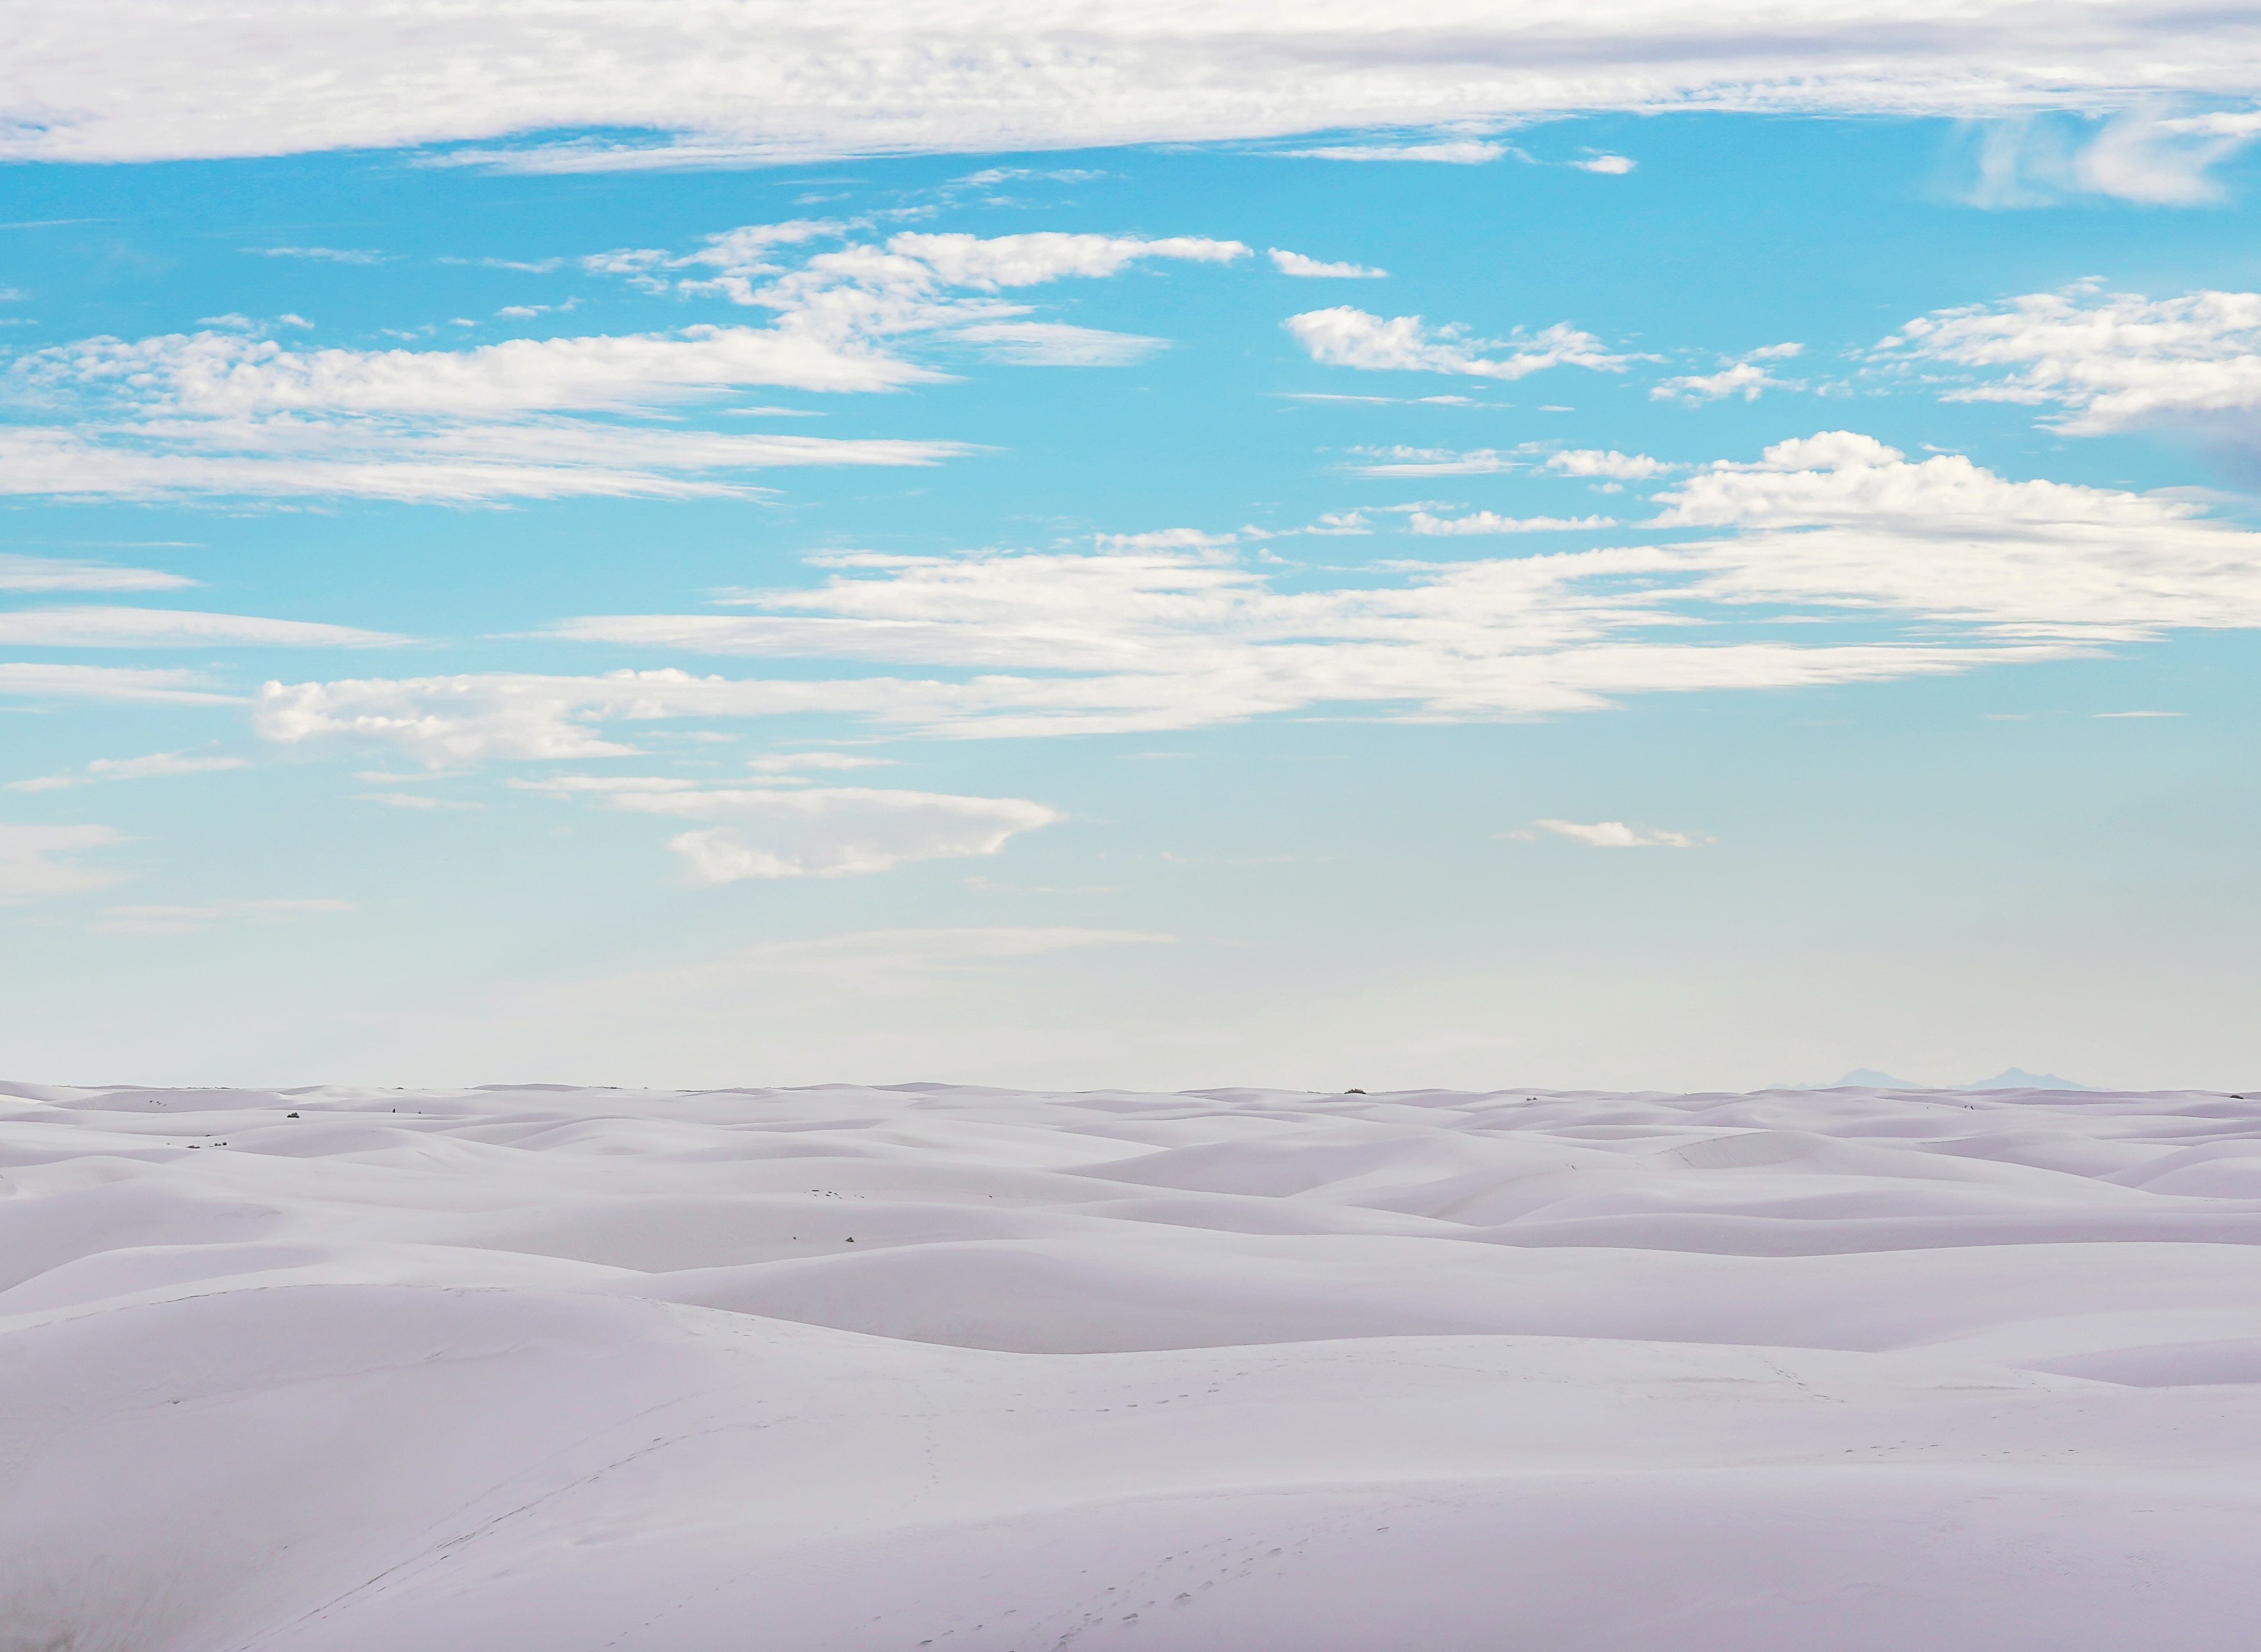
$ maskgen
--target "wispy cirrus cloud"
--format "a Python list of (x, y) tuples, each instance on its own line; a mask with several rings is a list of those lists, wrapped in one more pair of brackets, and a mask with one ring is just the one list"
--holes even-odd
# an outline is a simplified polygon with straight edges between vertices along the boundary
[[(1664, 829), (1633, 826), (1617, 821), (1583, 822), (1557, 819), (1540, 819), (1532, 823), (1537, 830), (1595, 848), (1663, 848), (1683, 849), (1705, 845), (1712, 840), (1703, 836)], [(1536, 834), (1526, 831), (1508, 835), (1527, 838)]]
[(2193, 111), (2182, 98), (2141, 95), (2103, 118), (2057, 110), (2021, 114), (1986, 124), (1972, 134), (1969, 156), (1970, 169), (1961, 197), (1969, 205), (1992, 209), (2044, 207), (2079, 196), (2100, 196), (2157, 206), (2193, 206), (2219, 202), (2225, 194), (2213, 170), (2261, 137), (2261, 112), (2249, 108)]
[(9, 782), (2, 790), (30, 793), (69, 789), (98, 783), (231, 771), (248, 767), (248, 758), (227, 754), (175, 751), (149, 754), (130, 758), (91, 760), (76, 772)]
[(242, 697), (224, 691), (205, 673), (197, 670), (136, 668), (24, 662), (0, 662), (0, 695), (41, 700), (85, 700), (176, 705), (217, 705), (236, 703)]
[(298, 648), (368, 648), (399, 645), (406, 638), (331, 624), (193, 611), (118, 607), (60, 607), (0, 612), (0, 645), (52, 647), (123, 648), (224, 645)]
[(1547, 516), (1513, 517), (1489, 511), (1475, 512), (1461, 517), (1443, 518), (1417, 510), (1407, 516), (1409, 531), (1424, 535), (1483, 535), (1602, 529), (1618, 527), (1617, 520), (1597, 514), (1572, 519)]
[[(1767, 0), (1734, 0), (1695, 10), (1664, 0), (1534, 0), (1505, 11), (1484, 0), (1432, 0), (1414, 10), (1380, 0), (1324, 0), (1288, 10), (1258, 0), (1061, 10), (1029, 0), (979, 0), (912, 11), (860, 0), (818, 10), (768, 4), (690, 11), (618, 0), (529, 0), (504, 11), (450, 12), (443, 32), (421, 8), (382, 5), (341, 24), (271, 0), (212, 13), (144, 0), (94, 8), (31, 0), (17, 47), (0, 66), (0, 104), (29, 113), (0, 135), (0, 154), (18, 160), (94, 162), (256, 155), (506, 140), (526, 133), (598, 134), (512, 142), (479, 155), (483, 163), (578, 170), (731, 165), (876, 153), (980, 154), (1489, 125), (1552, 112), (1676, 106), (1963, 117), (2051, 109), (2127, 109), (2150, 96), (2241, 100), (2261, 90), (2261, 40), (2240, 15), (2150, 0), (2102, 0), (2049, 19), (2045, 49), (2028, 49), (2035, 13), (2017, 0), (1977, 0), (1912, 27), (1905, 7), (1858, 0), (1820, 11)], [(1331, 142), (1336, 150), (1421, 148), (1420, 138)], [(1448, 132), (1425, 141), (1446, 146), (1482, 141)]]
[(1497, 161), (1511, 152), (1509, 147), (1494, 140), (1472, 139), (1439, 139), (1431, 140), (1331, 145), (1278, 152), (1287, 157), (1356, 162), (1422, 162), (1436, 164), (1479, 165)]
[[(432, 765), (625, 754), (636, 724), (813, 715), (952, 737), (1019, 737), (1184, 729), (1270, 715), (1341, 712), (1433, 722), (1526, 719), (1604, 707), (1633, 694), (1884, 680), (2058, 657), (2192, 628), (2261, 628), (2261, 536), (2178, 499), (1999, 475), (1955, 455), (1912, 460), (1870, 437), (1841, 430), (1776, 444), (1755, 461), (1722, 461), (1688, 471), (1661, 494), (1640, 542), (1392, 566), (1317, 585), (1196, 530), (1090, 550), (930, 556), (845, 552), (818, 558), (819, 584), (736, 593), (716, 613), (594, 615), (555, 625), (550, 634), (641, 658), (678, 652), (804, 663), (790, 673), (743, 678), (644, 668), (592, 676), (487, 675), (269, 684), (254, 707), (258, 732), (281, 743), (356, 742), (391, 748)], [(1861, 640), (1844, 641), (1826, 621), (1859, 619)]]
[(161, 571), (123, 567), (71, 559), (41, 557), (0, 552), (0, 593), (116, 593), (152, 592), (184, 588), (195, 583), (185, 577)]
[(249, 247), (240, 249), (246, 255), (342, 264), (367, 265), (387, 262), (391, 255), (368, 249), (340, 248), (315, 246), (278, 246), (264, 248)]
[(875, 874), (915, 861), (994, 855), (1016, 835), (1063, 821), (1061, 812), (1028, 800), (858, 786), (812, 786), (773, 782), (791, 774), (788, 770), (760, 777), (773, 783), (751, 786), (704, 786), (673, 777), (564, 775), (517, 784), (524, 789), (595, 799), (614, 810), (677, 817), (706, 823), (668, 840), (691, 882), (710, 886), (755, 879), (837, 878)]
[(86, 892), (116, 885), (131, 874), (85, 862), (84, 856), (128, 841), (111, 827), (96, 824), (52, 825), (0, 822), (0, 906)]
[(1385, 448), (1361, 448), (1352, 449), (1360, 461), (1348, 467), (1360, 475), (1376, 478), (1504, 474), (1529, 469), (1532, 449), (1522, 448), (1510, 450), (1429, 449), (1399, 445)]
[(951, 374), (916, 353), (955, 348), (1018, 366), (1105, 368), (1143, 360), (1167, 341), (1039, 319), (1003, 292), (1070, 278), (1104, 278), (1145, 260), (1227, 265), (1251, 254), (1239, 241), (1044, 232), (1000, 237), (906, 232), (870, 242), (830, 220), (799, 220), (722, 232), (686, 253), (629, 248), (590, 256), (584, 266), (654, 291), (710, 297), (772, 312), (765, 325), (700, 324), (661, 332), (513, 339), (461, 348), (321, 348), (287, 341), (236, 317), (191, 334), (89, 340), (25, 353), (9, 370), (16, 398), (49, 419), (0, 427), (0, 492), (68, 497), (355, 497), (465, 504), (519, 498), (750, 496), (743, 473), (787, 467), (930, 465), (973, 450), (951, 440), (841, 439), (687, 428), (688, 412), (757, 412), (735, 404), (744, 391), (785, 387), (821, 393), (882, 392), (945, 380)]

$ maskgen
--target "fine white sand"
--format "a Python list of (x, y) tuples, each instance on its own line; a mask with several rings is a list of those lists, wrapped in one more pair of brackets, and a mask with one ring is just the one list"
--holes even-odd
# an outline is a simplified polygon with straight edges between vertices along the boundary
[(1736, 1095), (1009, 1093), (971, 1088), (202, 1092), (0, 1086), (0, 1648), (11, 1652), (764, 1652), (1152, 1648), (1185, 1652), (2070, 1652), (2251, 1648), (2261, 1628), (2261, 1104), (2211, 1094), (1842, 1091)]

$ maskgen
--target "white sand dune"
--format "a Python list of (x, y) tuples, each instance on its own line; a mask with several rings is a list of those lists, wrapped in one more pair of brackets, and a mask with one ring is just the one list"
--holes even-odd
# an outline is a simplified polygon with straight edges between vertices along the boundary
[(2251, 1648), (2261, 1594), (2261, 1103), (2202, 1093), (1783, 1091), (1752, 1095), (1022, 1094), (970, 1088), (237, 1092), (0, 1086), (0, 1652), (773, 1652), (1153, 1648), (1158, 1652), (2090, 1652)]

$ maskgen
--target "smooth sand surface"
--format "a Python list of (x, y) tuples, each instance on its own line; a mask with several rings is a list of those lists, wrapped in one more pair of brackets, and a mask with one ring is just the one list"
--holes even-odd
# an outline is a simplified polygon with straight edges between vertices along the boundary
[(1036, 1095), (963, 1088), (260, 1092), (0, 1085), (0, 1652), (775, 1652), (1152, 1648), (1156, 1652), (2208, 1652), (2261, 1638), (2261, 1103), (2204, 1093), (1828, 1091), (1698, 1095), (1511, 1093)]

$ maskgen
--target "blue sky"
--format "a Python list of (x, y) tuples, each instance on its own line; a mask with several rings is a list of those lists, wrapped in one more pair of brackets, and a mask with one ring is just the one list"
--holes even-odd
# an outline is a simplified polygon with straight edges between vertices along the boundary
[(2261, 280), (2248, 155), (2179, 104), (2133, 129), (2090, 113), (1984, 120), (1751, 109), (768, 163), (545, 170), (613, 133), (258, 154), (22, 157), (0, 174), (0, 1045), (11, 1074), (68, 1081), (758, 1082), (935, 1079), (1046, 1084), (1759, 1086), (1870, 1067), (1944, 1083), (2017, 1064), (2107, 1084), (2237, 1084), (2251, 1077), (2261, 553), (2253, 497)]

